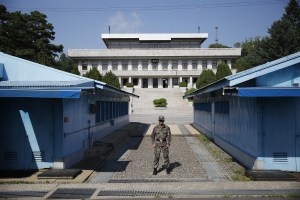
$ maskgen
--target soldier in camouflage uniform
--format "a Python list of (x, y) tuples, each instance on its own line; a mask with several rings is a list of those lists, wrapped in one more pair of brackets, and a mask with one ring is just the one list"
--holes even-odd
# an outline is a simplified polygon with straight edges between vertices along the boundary
[(151, 134), (152, 144), (154, 148), (154, 152), (155, 156), (154, 161), (154, 166), (153, 175), (157, 175), (157, 169), (159, 164), (159, 160), (161, 151), (162, 151), (164, 159), (164, 166), (165, 164), (167, 174), (170, 174), (170, 170), (169, 165), (170, 165), (169, 156), (169, 148), (171, 140), (171, 133), (170, 128), (166, 125), (164, 123), (165, 120), (163, 116), (159, 116), (159, 125), (155, 126), (153, 129), (152, 136)]

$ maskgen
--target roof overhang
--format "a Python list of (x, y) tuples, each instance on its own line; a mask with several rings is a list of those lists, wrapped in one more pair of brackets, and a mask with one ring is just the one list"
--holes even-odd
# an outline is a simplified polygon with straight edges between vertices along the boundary
[(242, 97), (300, 97), (300, 87), (228, 87), (223, 89), (223, 95), (237, 96)]
[(17, 89), (1, 89), (0, 92), (0, 97), (16, 97), (21, 98), (19, 97), (30, 98), (80, 98), (80, 97), (82, 90), (80, 89), (25, 89), (19, 88)]

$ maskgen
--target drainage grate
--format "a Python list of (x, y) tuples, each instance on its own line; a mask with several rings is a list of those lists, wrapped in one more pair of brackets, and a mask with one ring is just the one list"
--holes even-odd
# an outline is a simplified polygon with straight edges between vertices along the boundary
[(170, 191), (162, 190), (105, 190), (99, 191), (98, 196), (122, 197), (129, 196), (133, 197), (137, 196), (141, 197), (142, 196), (152, 196), (156, 197), (161, 196), (191, 196), (212, 195), (223, 195), (227, 196), (246, 195), (279, 195), (300, 194), (298, 190), (294, 189), (284, 190), (285, 189), (279, 190), (198, 190), (194, 189), (196, 190), (168, 190)]
[(0, 191), (0, 198), (18, 198), (35, 197), (43, 197), (49, 192), (51, 191)]
[(190, 178), (182, 178), (176, 179), (154, 178), (149, 178), (147, 179), (112, 179), (108, 182), (111, 183), (153, 183), (158, 182), (162, 183), (163, 182), (167, 183), (176, 182), (211, 182), (213, 181), (208, 179), (202, 178), (204, 179)]
[(96, 190), (97, 189), (91, 189), (73, 188), (60, 188), (55, 191), (55, 192), (51, 194), (49, 198), (52, 199), (83, 199), (90, 198)]

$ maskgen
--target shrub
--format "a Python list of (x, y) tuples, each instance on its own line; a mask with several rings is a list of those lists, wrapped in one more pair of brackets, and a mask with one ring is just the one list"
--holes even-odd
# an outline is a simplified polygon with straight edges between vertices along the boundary
[(222, 63), (219, 64), (217, 68), (216, 76), (216, 80), (219, 80), (227, 76), (232, 75), (232, 73), (228, 65), (222, 62)]
[(210, 69), (206, 69), (208, 70), (203, 70), (198, 79), (197, 78), (196, 86), (197, 88), (201, 88), (206, 86), (214, 82), (215, 80), (215, 76), (214, 72)]
[(179, 87), (187, 87), (187, 83), (183, 81), (179, 83)]
[(159, 99), (154, 99), (153, 102), (156, 108), (157, 107), (166, 107), (167, 103), (167, 100), (165, 98), (161, 98)]
[(105, 72), (107, 73), (103, 76), (102, 81), (114, 87), (119, 88), (120, 88), (120, 86), (119, 81), (117, 77), (113, 72), (109, 71), (110, 72)]
[(184, 95), (190, 94), (191, 93), (197, 90), (194, 88), (190, 88), (190, 89), (186, 91)]
[(133, 83), (128, 82), (124, 85), (127, 87), (133, 87)]
[(93, 68), (90, 70), (85, 74), (82, 76), (89, 78), (100, 81), (102, 81), (102, 76), (96, 68)]

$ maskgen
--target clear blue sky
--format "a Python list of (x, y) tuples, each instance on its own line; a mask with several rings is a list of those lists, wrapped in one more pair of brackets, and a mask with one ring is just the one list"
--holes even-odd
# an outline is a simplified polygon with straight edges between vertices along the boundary
[(42, 12), (48, 16), (47, 21), (53, 24), (56, 37), (54, 43), (64, 45), (64, 53), (69, 49), (90, 49), (105, 48), (100, 35), (108, 32), (108, 27), (110, 24), (112, 33), (187, 33), (198, 32), (198, 26), (200, 26), (200, 31), (204, 33), (208, 33), (208, 38), (204, 43), (202, 47), (208, 47), (209, 44), (215, 43), (216, 34), (215, 27), (218, 26), (218, 37), (219, 43), (233, 47), (236, 42), (242, 42), (246, 39), (253, 38), (257, 36), (266, 36), (268, 29), (274, 21), (279, 20), (283, 14), (285, 8), (289, 1), (287, 0), (117, 0), (51, 0), (47, 1), (35, 0), (0, 0), (1, 4), (5, 5), (9, 11), (14, 11), (19, 10), (23, 12), (29, 12), (35, 10)]

